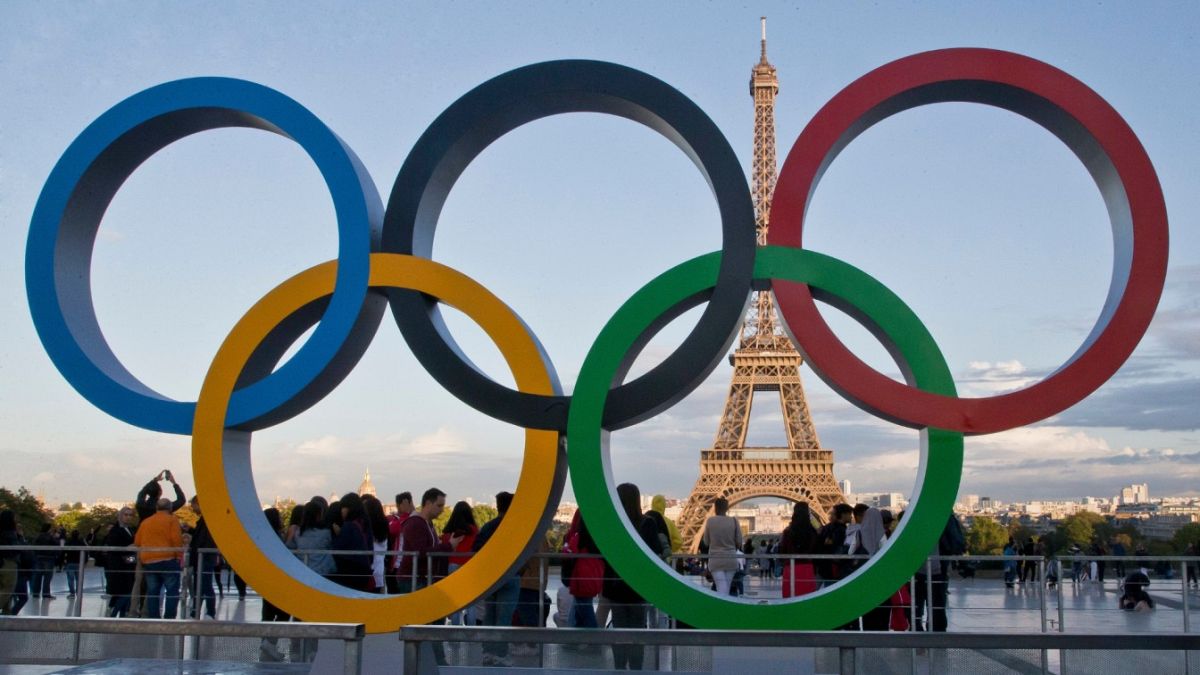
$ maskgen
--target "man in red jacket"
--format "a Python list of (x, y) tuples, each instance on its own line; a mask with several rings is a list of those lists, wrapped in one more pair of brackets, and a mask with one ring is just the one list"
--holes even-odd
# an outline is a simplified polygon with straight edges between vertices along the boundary
[(429, 488), (422, 497), (421, 508), (404, 521), (400, 534), (399, 550), (401, 554), (398, 567), (397, 581), (400, 591), (405, 593), (420, 589), (429, 584), (432, 578), (430, 571), (430, 552), (452, 552), (463, 539), (462, 533), (451, 536), (448, 542), (440, 542), (432, 522), (445, 510), (446, 494), (437, 488)]
[[(395, 500), (397, 512), (388, 517), (388, 551), (398, 552), (401, 531), (404, 523), (411, 515), (414, 510), (412, 497), (410, 492), (405, 491), (396, 495)], [(395, 554), (387, 556), (385, 561), (387, 592), (394, 595), (400, 593), (397, 575), (400, 560)]]

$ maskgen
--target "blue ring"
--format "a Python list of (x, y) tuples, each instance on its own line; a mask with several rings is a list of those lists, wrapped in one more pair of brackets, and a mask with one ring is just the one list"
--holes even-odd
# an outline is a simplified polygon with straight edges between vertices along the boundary
[(206, 77), (172, 81), (137, 93), (103, 113), (76, 138), (58, 161), (44, 185), (33, 214), (26, 250), (26, 290), (36, 329), (48, 354), (69, 383), (85, 398), (114, 417), (148, 430), (189, 435), (196, 403), (171, 400), (140, 382), (122, 365), (104, 339), (95, 315), (90, 286), (91, 257), (101, 217), (123, 182), (151, 155), (178, 139), (210, 128), (251, 127), (278, 133), (298, 143), (313, 160), (330, 190), (337, 220), (339, 261), (334, 292), (313, 334), (290, 360), (271, 372), (282, 351), (265, 354), (253, 381), (233, 393), (226, 424), (252, 430), (285, 419), (309, 406), (338, 379), (337, 357), (352, 346), (366, 348), (362, 333), (374, 333), (366, 301), (370, 254), (377, 246), (383, 211), (378, 192), (359, 159), (328, 127), (296, 101), (272, 89), (242, 80)]

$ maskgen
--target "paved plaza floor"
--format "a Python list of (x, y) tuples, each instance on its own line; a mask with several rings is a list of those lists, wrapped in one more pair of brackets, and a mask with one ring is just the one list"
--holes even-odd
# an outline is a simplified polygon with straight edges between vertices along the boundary
[[(1149, 590), (1159, 605), (1154, 612), (1132, 613), (1116, 609), (1120, 591), (1116, 582), (1071, 584), (1048, 590), (1034, 582), (1007, 589), (999, 578), (952, 579), (948, 603), (949, 629), (953, 632), (1037, 632), (1104, 633), (1183, 632), (1186, 602), (1191, 633), (1198, 631), (1189, 609), (1200, 606), (1200, 590), (1183, 591), (1178, 581), (1154, 580)], [(723, 650), (676, 654), (677, 672), (735, 672), (760, 672), (765, 666), (780, 672), (813, 672), (778, 667), (796, 661), (786, 650)], [(52, 599), (31, 598), (22, 615), (103, 617), (106, 605), (99, 571), (88, 569), (81, 598), (68, 598), (64, 575), (55, 575)], [(605, 650), (578, 651), (551, 644), (541, 655), (519, 654), (512, 656), (513, 665), (531, 667), (541, 664), (550, 668), (604, 667), (612, 662)], [(217, 619), (232, 621), (259, 621), (262, 605), (261, 598), (251, 590), (242, 601), (231, 586), (218, 600)], [(972, 661), (971, 672), (1040, 672), (1040, 653), (1022, 653), (1012, 650), (983, 659), (996, 668), (990, 670)], [(868, 661), (905, 673), (914, 662), (922, 673), (928, 671), (928, 659), (906, 651), (877, 650), (881, 653), (867, 656)], [(746, 597), (761, 600), (781, 597), (779, 580), (747, 577)], [(1146, 653), (1138, 655), (1139, 663), (1160, 673), (1177, 672), (1171, 665), (1180, 655)], [(453, 663), (479, 663), (479, 645), (449, 645)], [(0, 666), (0, 675), (29, 675), (67, 670), (64, 666)], [(257, 643), (249, 642), (231, 660), (258, 660)], [(817, 654), (808, 659), (817, 665), (817, 672), (829, 672), (820, 663), (824, 662), (833, 670), (832, 654)], [(1122, 672), (1124, 666), (1099, 663), (1082, 672)], [(551, 599), (560, 584), (556, 574), (549, 581)], [(119, 668), (111, 670), (72, 671), (77, 673), (124, 672)], [(1051, 655), (1051, 670), (1058, 670), (1058, 653)], [(876, 672), (872, 667), (859, 672)], [(648, 660), (655, 655), (648, 649)], [(698, 584), (700, 578), (688, 578)], [(1159, 663), (1165, 657), (1171, 663)]]

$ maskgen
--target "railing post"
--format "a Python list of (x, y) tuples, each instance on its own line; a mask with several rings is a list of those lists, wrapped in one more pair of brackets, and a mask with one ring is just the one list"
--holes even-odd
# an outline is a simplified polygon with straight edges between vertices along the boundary
[[(538, 586), (538, 617), (537, 622), (540, 627), (544, 627), (545, 607), (546, 588), (548, 587), (548, 558), (544, 557), (539, 553), (537, 554), (539, 579)], [(544, 668), (545, 652), (545, 643), (538, 643), (538, 669)]]
[(77, 618), (82, 616), (83, 593), (84, 587), (87, 552), (86, 548), (82, 548), (78, 551), (79, 557), (79, 562), (76, 574), (76, 595), (74, 599), (75, 611)]
[(419, 643), (412, 640), (403, 640), (403, 672), (406, 675), (416, 675), (419, 671)]
[[(933, 632), (934, 611), (935, 603), (933, 589), (933, 558), (928, 556), (925, 563), (926, 605), (924, 609), (924, 625), (926, 632)], [(949, 579), (947, 576), (947, 604), (948, 602), (948, 591)], [(939, 559), (937, 562), (939, 573), (941, 561)], [(948, 608), (944, 608), (944, 610), (948, 612)]]
[[(1187, 561), (1185, 560), (1180, 563), (1181, 567), (1181, 597), (1183, 616), (1183, 633), (1190, 633), (1190, 614), (1188, 596)], [(1187, 655), (1185, 651), (1185, 662)]]
[(1047, 625), (1048, 621), (1047, 612), (1047, 604), (1045, 590), (1046, 578), (1045, 559), (1038, 559), (1038, 578), (1041, 630), (1042, 633), (1047, 632)]
[(855, 675), (856, 671), (855, 656), (855, 647), (839, 647), (839, 671), (840, 675)]
[(1056, 559), (1058, 570), (1058, 578), (1056, 583), (1058, 607), (1058, 632), (1065, 632), (1065, 625), (1064, 621), (1065, 613), (1064, 606), (1063, 587), (1065, 583), (1065, 574), (1062, 568), (1062, 563), (1061, 559)]
[[(362, 653), (361, 649), (362, 637), (355, 639), (343, 641), (343, 669), (344, 675), (360, 675), (362, 668)], [(405, 673), (417, 673), (416, 667), (410, 671), (407, 666), (407, 651), (408, 643), (406, 643), (406, 653), (405, 658), (406, 662)]]

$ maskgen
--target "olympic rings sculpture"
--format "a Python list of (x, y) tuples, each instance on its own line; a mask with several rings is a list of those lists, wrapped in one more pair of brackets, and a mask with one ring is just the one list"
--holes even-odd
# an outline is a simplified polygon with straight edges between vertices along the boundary
[[(26, 255), (27, 294), (39, 338), (58, 369), (81, 395), (116, 418), (145, 429), (191, 435), (197, 491), (205, 495), (205, 516), (223, 553), (248, 581), (281, 608), (305, 620), (355, 621), (378, 633), (447, 616), (489, 592), (531, 553), (557, 506), (569, 464), (573, 489), (600, 549), (622, 577), (649, 601), (691, 625), (713, 628), (833, 628), (878, 605), (908, 578), (932, 549), (952, 508), (961, 475), (964, 434), (996, 432), (1043, 419), (1083, 399), (1109, 378), (1132, 352), (1151, 320), (1165, 280), (1168, 234), (1164, 199), (1149, 157), (1126, 122), (1096, 92), (1054, 67), (1019, 54), (983, 49), (948, 49), (909, 56), (880, 67), (846, 87), (818, 112), (787, 155), (775, 191), (768, 246), (757, 249), (749, 187), (730, 145), (710, 119), (689, 98), (649, 75), (608, 62), (558, 61), (527, 66), (496, 77), (463, 96), (429, 125), (401, 168), (385, 209), (370, 177), (351, 149), (299, 103), (262, 85), (221, 77), (173, 81), (137, 93), (101, 115), (67, 148), (48, 178), (33, 213)], [(945, 100), (986, 103), (1020, 114), (1053, 132), (1085, 163), (1106, 201), (1114, 234), (1114, 270), (1108, 299), (1092, 333), (1072, 358), (1043, 382), (1013, 393), (977, 399), (958, 398), (948, 368), (929, 332), (898, 297), (866, 274), (844, 263), (800, 247), (806, 208), (825, 169), (853, 138), (890, 114)], [(780, 317), (817, 373), (852, 403), (883, 418), (922, 430), (918, 488), (903, 524), (884, 550), (846, 580), (810, 595), (766, 606), (710, 594), (685, 583), (647, 550), (617, 507), (605, 432), (643, 421), (683, 399), (716, 367), (735, 339), (751, 289), (770, 287), (776, 295)], [(417, 360), (450, 392), (479, 411), (525, 428), (525, 454), (512, 506), (496, 537), (456, 573), (410, 595), (385, 597), (352, 591), (317, 577), (284, 547), (260, 515), (250, 464), (251, 433), (302, 413), (338, 385), (362, 356), (388, 305)], [(606, 324), (588, 354), (572, 396), (563, 395), (551, 362), (530, 330), (503, 302), (465, 275), (428, 259), (440, 210), (457, 178), (474, 157), (506, 132), (540, 117), (582, 110), (630, 118), (665, 135), (692, 159), (712, 188), (722, 223), (722, 250), (676, 265), (636, 292)], [(118, 361), (100, 331), (91, 297), (89, 266), (99, 223), (116, 191), (144, 160), (174, 141), (199, 131), (232, 126), (264, 129), (294, 139), (315, 162), (333, 197), (338, 233), (338, 259), (303, 271), (268, 293), (234, 326), (212, 362), (196, 402), (173, 401), (145, 386)], [(494, 340), (515, 376), (515, 391), (488, 379), (463, 358), (437, 313), (440, 302), (461, 309)], [(814, 306), (814, 298), (833, 304), (862, 322), (896, 358), (908, 384), (897, 383), (866, 366), (837, 340)], [(696, 326), (676, 351), (650, 372), (626, 384), (623, 379), (642, 346), (671, 318), (707, 302)], [(290, 346), (315, 325), (313, 333), (291, 358), (279, 365)]]

